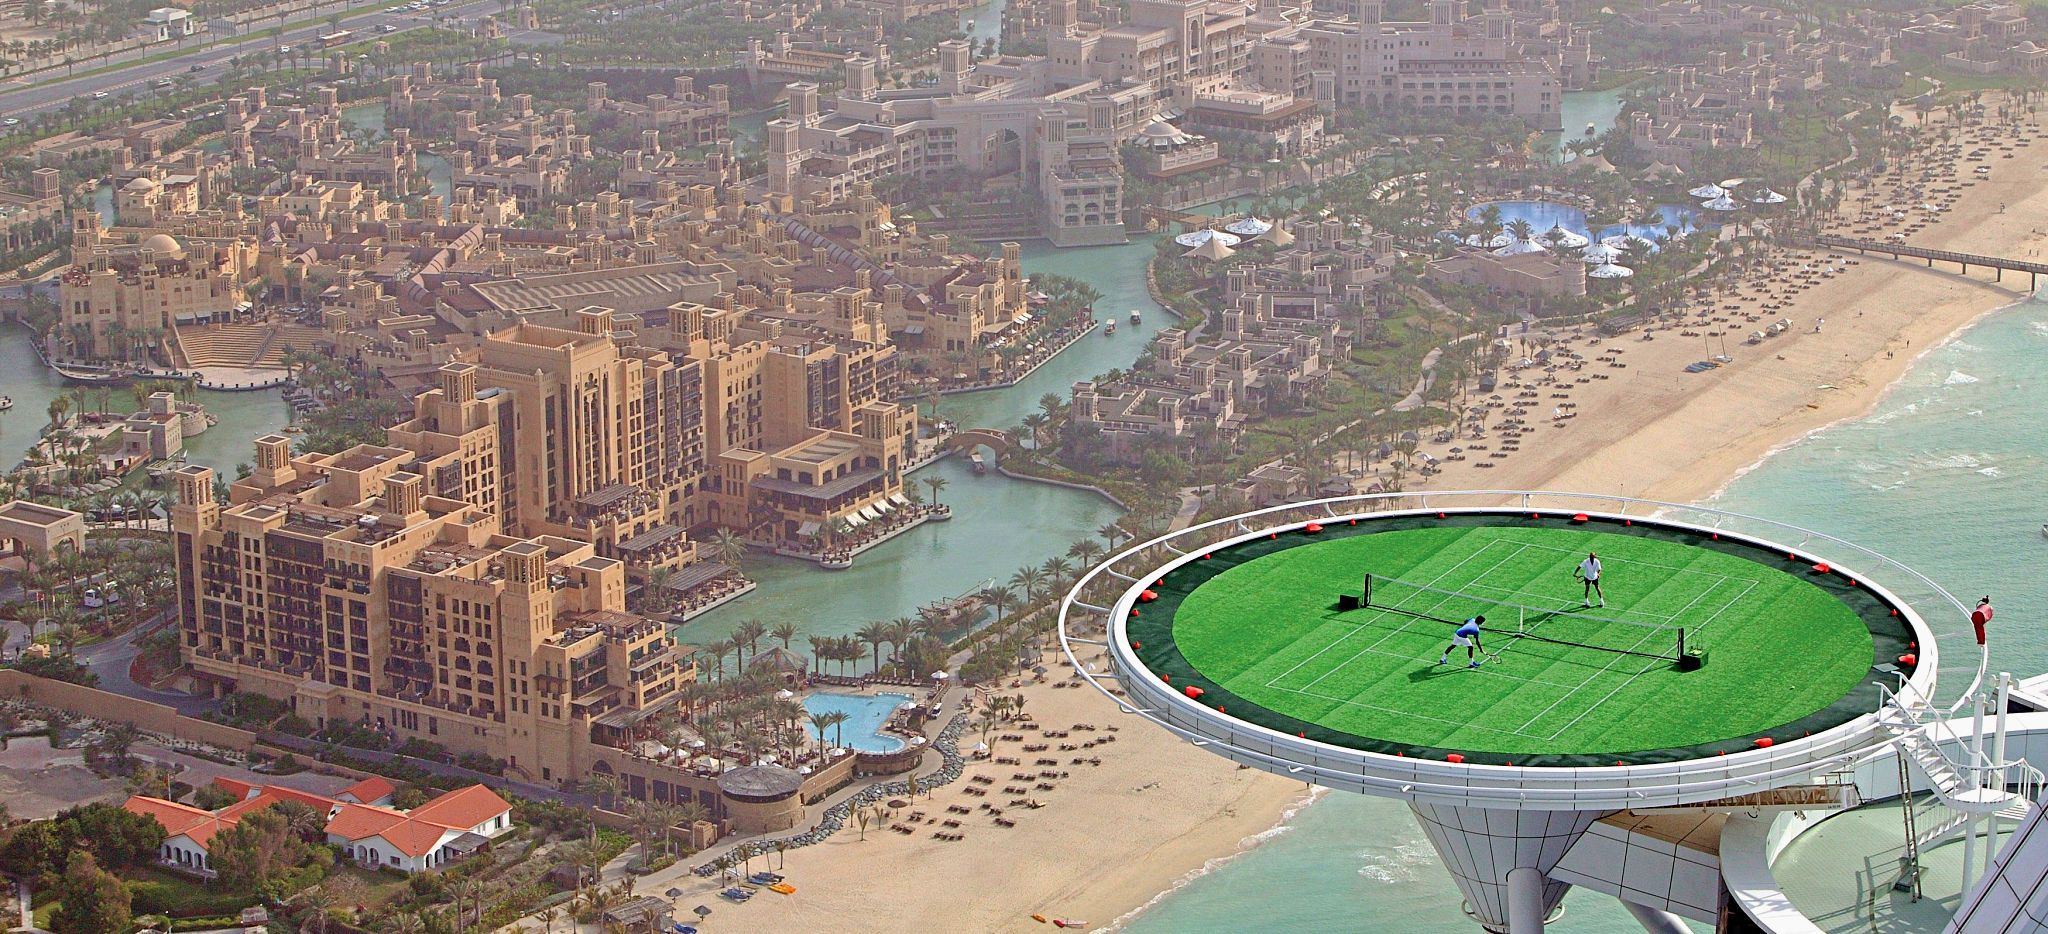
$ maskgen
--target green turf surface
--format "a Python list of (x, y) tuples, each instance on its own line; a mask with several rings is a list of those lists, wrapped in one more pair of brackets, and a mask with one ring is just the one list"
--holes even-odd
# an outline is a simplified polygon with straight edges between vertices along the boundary
[[(1192, 672), (1175, 683), (1193, 682), (1240, 703), (1239, 715), (1277, 714), (1275, 729), (1294, 722), (1397, 746), (1506, 755), (1609, 755), (1708, 744), (1767, 732), (1829, 708), (1868, 679), (1878, 650), (1866, 619), (1834, 590), (1815, 585), (1803, 564), (1763, 562), (1768, 556), (1616, 528), (1481, 521), (1357, 534), (1348, 528), (1308, 542), (1254, 542), (1266, 552), (1210, 574), (1159, 608), (1171, 612), (1171, 649)], [(1676, 654), (1676, 626), (1688, 629), (1688, 646), (1711, 653), (1704, 669), (1686, 673), (1662, 659), (1512, 637), (1516, 617), (1531, 613), (1508, 604), (1548, 611), (1529, 620), (1537, 634), (1666, 655)], [(1486, 612), (1491, 627), (1482, 668), (1438, 664), (1456, 620)], [(1579, 610), (1580, 587), (1571, 572), (1589, 550), (1599, 552), (1605, 566), (1606, 608)], [(1340, 590), (1357, 593), (1365, 571), (1380, 577), (1374, 606), (1339, 613), (1333, 605)], [(1592, 613), (1641, 625), (1574, 619)]]

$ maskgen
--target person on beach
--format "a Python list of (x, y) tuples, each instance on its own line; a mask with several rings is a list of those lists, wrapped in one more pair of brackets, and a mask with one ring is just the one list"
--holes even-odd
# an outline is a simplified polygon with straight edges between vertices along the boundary
[(1439, 659), (1438, 665), (1443, 665), (1448, 663), (1451, 652), (1460, 647), (1466, 648), (1468, 655), (1468, 668), (1475, 669), (1480, 668), (1481, 662), (1478, 656), (1484, 650), (1481, 646), (1481, 628), (1486, 618), (1482, 615), (1477, 615), (1467, 620), (1455, 630), (1453, 640)]
[(1583, 582), (1582, 607), (1590, 607), (1594, 605), (1591, 601), (1597, 596), (1599, 606), (1604, 607), (1604, 591), (1601, 586), (1600, 579), (1602, 572), (1602, 565), (1596, 553), (1589, 553), (1588, 557), (1577, 566), (1574, 576)]
[(1993, 618), (1994, 613), (1990, 596), (1983, 596), (1969, 615), (1974, 628), (1977, 642), (1980, 646), (1986, 645), (1987, 633), (1986, 628)]

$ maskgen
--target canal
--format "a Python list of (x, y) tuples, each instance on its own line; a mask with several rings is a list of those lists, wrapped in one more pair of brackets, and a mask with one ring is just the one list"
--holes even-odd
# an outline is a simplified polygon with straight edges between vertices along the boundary
[[(994, 475), (975, 476), (963, 460), (946, 458), (914, 474), (920, 492), (931, 498), (923, 478), (939, 475), (948, 482), (937, 498), (953, 508), (954, 520), (929, 523), (857, 557), (851, 570), (826, 572), (802, 561), (755, 555), (746, 570), (761, 585), (756, 591), (674, 630), (681, 641), (697, 645), (723, 638), (745, 620), (794, 621), (802, 635), (848, 635), (872, 621), (914, 616), (920, 606), (959, 595), (992, 578), (1001, 583), (1026, 562), (1041, 563), (1116, 518), (1121, 511), (1098, 494)], [(1039, 239), (1026, 243), (1023, 262), (1027, 273), (1054, 273), (1086, 281), (1104, 296), (1096, 303), (1098, 317), (1114, 316), (1120, 323), (1116, 336), (1089, 335), (1013, 387), (943, 397), (937, 412), (964, 427), (1014, 427), (1049, 392), (1066, 399), (1074, 382), (1132, 364), (1153, 333), (1173, 322), (1148, 294), (1142, 277), (1156, 238), (1148, 234), (1121, 245), (1061, 250)], [(1127, 316), (1132, 308), (1141, 311), (1142, 327), (1130, 327)]]
[[(12, 409), (0, 413), (0, 465), (12, 467), (35, 444), (48, 420), (48, 404), (59, 395), (69, 395), (70, 386), (42, 364), (32, 344), (33, 338), (28, 329), (16, 324), (0, 326), (0, 392), (13, 401)], [(232, 478), (234, 465), (253, 461), (253, 439), (282, 429), (290, 419), (279, 389), (250, 392), (198, 391), (193, 398), (219, 419), (209, 431), (186, 441), (188, 461), (210, 467)], [(129, 386), (114, 386), (108, 408), (110, 412), (127, 412), (136, 407)], [(92, 396), (87, 395), (88, 407), (97, 408)]]

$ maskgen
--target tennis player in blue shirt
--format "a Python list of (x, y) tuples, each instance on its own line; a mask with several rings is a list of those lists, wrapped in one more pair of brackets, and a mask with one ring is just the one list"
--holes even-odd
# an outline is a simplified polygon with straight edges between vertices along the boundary
[(1486, 619), (1482, 614), (1467, 620), (1455, 630), (1453, 641), (1439, 660), (1439, 665), (1447, 664), (1451, 652), (1460, 647), (1466, 648), (1468, 653), (1468, 668), (1480, 668), (1479, 653), (1484, 652), (1480, 642), (1481, 628)]

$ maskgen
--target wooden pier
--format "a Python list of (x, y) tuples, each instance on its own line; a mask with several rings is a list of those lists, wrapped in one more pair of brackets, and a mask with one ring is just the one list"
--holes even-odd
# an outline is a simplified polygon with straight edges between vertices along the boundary
[(2039, 275), (2048, 274), (2048, 263), (2028, 261), (1912, 246), (1902, 243), (1827, 236), (1795, 239), (1794, 245), (1815, 248), (1855, 251), (1859, 254), (1883, 254), (1895, 260), (1911, 257), (1924, 260), (1930, 269), (1938, 262), (1958, 264), (1965, 275), (1974, 266), (1994, 269), (1994, 281), (2002, 281), (2003, 271), (2024, 272), (2030, 276), (2029, 292), (2037, 289)]

